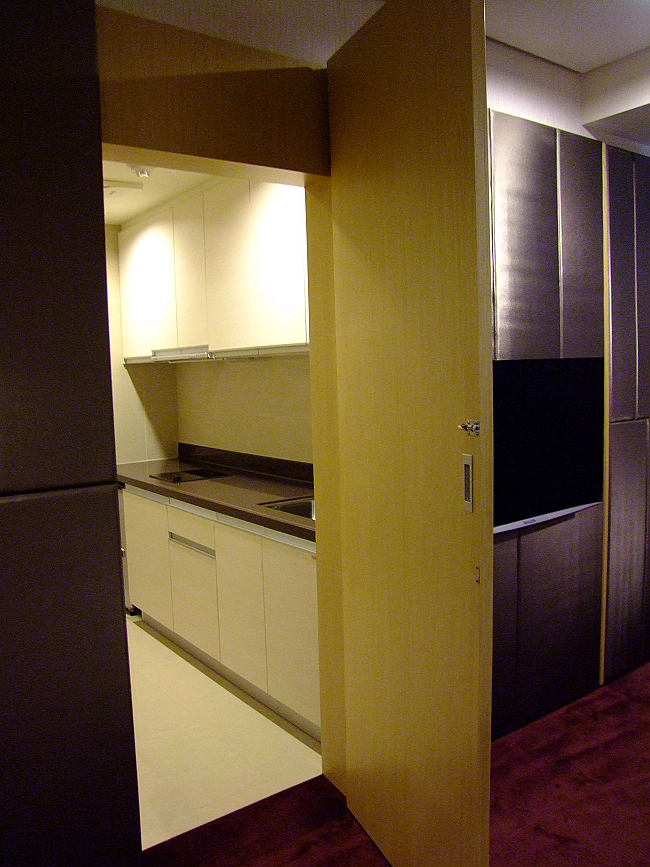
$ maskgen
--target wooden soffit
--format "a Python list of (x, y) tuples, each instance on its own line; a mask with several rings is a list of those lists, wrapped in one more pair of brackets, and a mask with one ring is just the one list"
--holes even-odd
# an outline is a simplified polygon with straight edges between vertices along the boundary
[(97, 34), (103, 143), (180, 154), (328, 176), (330, 169), (326, 71), (292, 66), (288, 59), (97, 6)]

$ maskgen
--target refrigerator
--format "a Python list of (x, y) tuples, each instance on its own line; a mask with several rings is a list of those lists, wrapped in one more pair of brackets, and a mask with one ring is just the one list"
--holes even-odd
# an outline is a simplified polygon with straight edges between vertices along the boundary
[(1, 670), (0, 861), (3, 867), (77, 864), (136, 865), (140, 857), (138, 800), (122, 588), (109, 359), (102, 196), (100, 115), (92, 1), (22, 3), (10, 1), (0, 15), (0, 352), (0, 614)]

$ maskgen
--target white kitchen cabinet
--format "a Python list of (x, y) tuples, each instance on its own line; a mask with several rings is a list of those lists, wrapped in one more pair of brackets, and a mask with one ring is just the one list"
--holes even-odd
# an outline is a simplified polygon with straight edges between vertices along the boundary
[(254, 345), (242, 343), (242, 336), (246, 330), (247, 304), (240, 301), (246, 297), (251, 282), (250, 257), (250, 198), (248, 181), (235, 179), (224, 179), (204, 192), (205, 247), (208, 308), (208, 343), (211, 351), (226, 351)]
[(174, 632), (211, 656), (218, 661), (220, 654), (216, 566), (214, 544), (214, 521), (170, 506), (168, 511), (169, 551)]
[(208, 342), (206, 276), (205, 267), (204, 219), (202, 194), (197, 193), (173, 204), (173, 232), (176, 308), (175, 313), (177, 325), (176, 347), (190, 347), (207, 346)]
[(250, 186), (251, 228), (251, 284), (250, 295), (246, 300), (250, 335), (255, 341), (253, 345), (260, 347), (304, 344), (308, 342), (307, 324), (306, 237), (305, 196), (303, 187), (257, 182)]
[(259, 535), (220, 523), (215, 523), (215, 543), (217, 566), (217, 585), (219, 604), (219, 617), (221, 660), (223, 664), (258, 688), (268, 692), (266, 665), (266, 644), (262, 558), (262, 540)]
[(268, 692), (280, 701), (316, 725), (320, 724), (320, 711), (316, 563), (314, 555), (309, 551), (270, 539), (264, 538), (262, 542), (263, 562)]
[(173, 232), (173, 219), (171, 207), (166, 207), (145, 219), (126, 227), (119, 235), (120, 279), (122, 318), (123, 354), (125, 358), (144, 357), (151, 355), (152, 350), (176, 345), (177, 335), (176, 331)]
[(167, 519), (167, 507), (164, 501), (146, 493), (136, 495), (126, 489), (123, 493), (125, 536), (130, 602), (168, 628), (173, 629), (173, 621)]
[(305, 201), (303, 188), (276, 184), (229, 180), (204, 192), (206, 254), (206, 278), (208, 290), (208, 339), (210, 351), (225, 353), (281, 346), (305, 345), (308, 341), (307, 320)]
[(120, 275), (122, 303), (123, 356), (128, 359), (183, 357), (192, 349), (226, 354), (244, 352), (254, 354), (279, 348), (304, 347), (308, 344), (305, 199), (302, 187), (237, 179), (222, 178), (209, 186), (184, 196), (125, 226), (119, 234)]

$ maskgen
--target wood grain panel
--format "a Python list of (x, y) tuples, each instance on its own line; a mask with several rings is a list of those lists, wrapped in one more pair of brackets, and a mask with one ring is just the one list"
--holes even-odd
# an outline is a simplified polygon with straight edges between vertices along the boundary
[(562, 358), (601, 357), (604, 351), (604, 323), (603, 226), (602, 144), (597, 141), (559, 129), (558, 134), (561, 282)]
[(287, 60), (131, 16), (106, 11), (98, 17), (102, 128), (102, 141), (112, 144), (320, 174), (329, 174), (329, 144), (325, 71), (287, 66)]
[(636, 418), (636, 376), (637, 372), (635, 262), (634, 239), (634, 186), (632, 154), (615, 148), (607, 147), (609, 197), (610, 270), (611, 342), (610, 417), (612, 421)]
[(635, 154), (635, 185), (637, 308), (638, 395), (637, 413), (640, 418), (650, 418), (650, 158)]
[(648, 453), (648, 422), (644, 420), (610, 424), (610, 495), (608, 586), (606, 616), (605, 677), (609, 680), (626, 672), (642, 662), (645, 625), (643, 621), (644, 579), (645, 567)]
[[(483, 254), (488, 245), (476, 222), (487, 213), (484, 161), (486, 150), (481, 61), (474, 79), (473, 52), (482, 41), (480, 4), (390, 0), (329, 64), (332, 127), (335, 317), (339, 424), (346, 715), (347, 738), (345, 791), (351, 808), (394, 866), (486, 864), (488, 727), (490, 686), (479, 682), (484, 647), (492, 644), (484, 604), (491, 592), (492, 533), (489, 478), (491, 458), (490, 418), (485, 413), (488, 379), (479, 380), (489, 361), (489, 262)], [(462, 510), (461, 453), (472, 452), (478, 473), (474, 514)], [(482, 418), (485, 435), (471, 440), (457, 426), (468, 418)], [(476, 583), (478, 565), (486, 583)]]
[(602, 506), (596, 506), (588, 510), (538, 527), (520, 531), (519, 555), (518, 634), (518, 699), (521, 724), (532, 721), (598, 687), (600, 652), (600, 612), (602, 573), (602, 537), (603, 519)]
[(497, 534), (494, 539), (493, 618), (492, 722), (492, 737), (497, 738), (518, 727), (517, 704), (517, 635), (518, 551), (518, 531)]
[(497, 359), (560, 358), (560, 290), (559, 283), (556, 130), (534, 122), (492, 111), (491, 119), (492, 193), (495, 290), (496, 354)]

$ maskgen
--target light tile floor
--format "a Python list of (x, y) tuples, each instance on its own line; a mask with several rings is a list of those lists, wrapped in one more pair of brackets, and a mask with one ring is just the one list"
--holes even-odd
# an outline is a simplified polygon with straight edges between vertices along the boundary
[(142, 835), (142, 846), (145, 848), (321, 774), (321, 756), (310, 746), (306, 736), (301, 740), (222, 686), (198, 664), (192, 664), (152, 634), (148, 628), (128, 617), (127, 626), (131, 672)]

